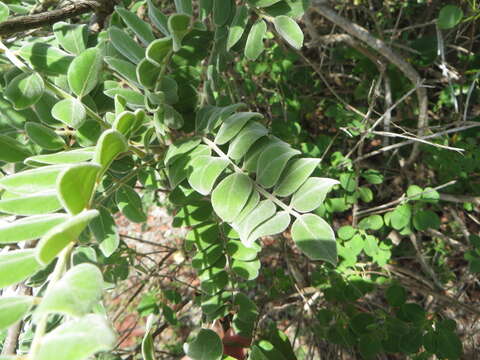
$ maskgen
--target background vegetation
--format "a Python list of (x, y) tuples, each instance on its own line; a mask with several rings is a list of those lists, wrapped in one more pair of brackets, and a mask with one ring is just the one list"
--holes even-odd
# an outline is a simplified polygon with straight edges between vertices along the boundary
[[(13, 0), (0, 3), (1, 66), (0, 123), (0, 285), (0, 359), (174, 359), (188, 355), (192, 359), (476, 359), (479, 345), (480, 199), (479, 94), (477, 86), (480, 66), (478, 25), (479, 5), (477, 1), (275, 0), (213, 0), (85, 1), (73, 2)], [(247, 225), (239, 219), (257, 207), (256, 223)], [(300, 181), (297, 186), (285, 184), (288, 173)], [(293, 172), (295, 161), (309, 169)], [(263, 202), (253, 201), (256, 190)]]

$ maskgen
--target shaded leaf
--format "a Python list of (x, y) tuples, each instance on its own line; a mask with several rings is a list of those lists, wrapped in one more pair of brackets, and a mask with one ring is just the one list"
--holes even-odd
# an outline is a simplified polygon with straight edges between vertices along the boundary
[(25, 123), (25, 130), (30, 139), (35, 143), (41, 147), (48, 150), (57, 150), (62, 148), (65, 146), (65, 142), (62, 137), (56, 134), (53, 130), (46, 126), (38, 123), (30, 122)]
[(212, 330), (208, 329), (201, 329), (198, 334), (193, 341), (188, 344), (186, 354), (193, 360), (218, 360), (222, 358), (223, 350), (223, 346), (222, 341), (218, 335)]
[(34, 43), (29, 43), (23, 46), (19, 51), (19, 55), (30, 63), (33, 68), (39, 71), (54, 75), (63, 74), (67, 74), (68, 69), (74, 57), (56, 47), (44, 42), (36, 42)]
[(264, 20), (259, 20), (252, 26), (248, 35), (245, 47), (245, 55), (248, 59), (253, 61), (257, 59), (261, 55), (265, 48), (264, 45), (263, 40), (267, 30), (267, 26)]
[(44, 82), (41, 76), (37, 73), (24, 73), (17, 76), (9, 82), (4, 92), (4, 96), (11, 102), (16, 110), (25, 109), (35, 104), (43, 95), (45, 88)]
[(295, 20), (287, 16), (281, 15), (274, 18), (273, 22), (276, 30), (285, 40), (289, 45), (298, 50), (303, 46), (304, 35), (301, 29)]
[(111, 41), (116, 50), (124, 56), (133, 63), (137, 63), (142, 60), (145, 56), (145, 49), (136, 43), (132, 38), (119, 28), (112, 26), (108, 30)]
[(52, 109), (52, 116), (59, 121), (70, 127), (77, 129), (81, 127), (85, 123), (87, 116), (85, 108), (83, 104), (79, 100), (72, 98), (64, 99), (56, 103)]
[(235, 16), (229, 29), (228, 37), (226, 46), (228, 51), (240, 40), (244, 32), (247, 25), (248, 19), (248, 8), (244, 5), (243, 5), (236, 8)]
[(116, 6), (115, 11), (119, 14), (122, 19), (127, 25), (138, 37), (142, 42), (146, 45), (155, 40), (155, 38), (152, 32), (151, 26), (147, 23), (141, 19), (135, 14), (129, 11), (122, 7)]
[(99, 243), (99, 247), (105, 257), (109, 257), (115, 252), (118, 247), (120, 243), (120, 238), (116, 224), (114, 219), (111, 214), (108, 210), (104, 208), (99, 208), (100, 215), (95, 218), (90, 222), (89, 227), (95, 237), (96, 241)]
[(9, 136), (4, 135), (0, 134), (0, 161), (11, 162), (17, 162), (22, 161), (26, 158), (31, 155), (30, 150), (23, 144)]
[(329, 224), (317, 215), (311, 214), (304, 214), (297, 218), (293, 224), (291, 231), (292, 238), (305, 255), (312, 260), (324, 260), (335, 265), (337, 261), (337, 255), (335, 237), (334, 233)]
[(53, 25), (53, 31), (58, 42), (63, 48), (71, 53), (78, 55), (84, 51), (87, 47), (88, 33), (88, 29), (86, 25), (82, 24), (71, 24), (64, 22), (60, 21)]
[(147, 218), (143, 210), (142, 202), (140, 196), (131, 188), (127, 186), (123, 186), (119, 188), (116, 194), (116, 202), (118, 207), (122, 213), (124, 215), (131, 221), (138, 223), (144, 222)]

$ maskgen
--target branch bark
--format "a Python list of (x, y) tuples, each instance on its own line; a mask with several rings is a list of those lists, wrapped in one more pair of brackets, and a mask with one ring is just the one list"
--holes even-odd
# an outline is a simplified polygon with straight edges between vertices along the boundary
[[(390, 47), (381, 40), (374, 37), (364, 28), (346, 19), (337, 13), (327, 5), (325, 0), (312, 0), (312, 9), (339, 27), (352, 36), (362, 41), (375, 50), (393, 64), (398, 67), (413, 84), (418, 89), (416, 90), (419, 106), (418, 129), (418, 136), (423, 137), (428, 126), (428, 100), (426, 88), (421, 85), (422, 79), (416, 70), (407, 62), (401, 57), (392, 51)], [(419, 152), (419, 144), (416, 142), (407, 163), (412, 163), (416, 158)]]
[(102, 14), (101, 18), (105, 19), (105, 15), (110, 13), (114, 10), (115, 0), (84, 0), (83, 1), (75, 2), (58, 9), (42, 13), (15, 17), (0, 23), (0, 36), (5, 37), (21, 32), (42, 27), (48, 25), (52, 25), (57, 22), (65, 20), (84, 14), (91, 12)]

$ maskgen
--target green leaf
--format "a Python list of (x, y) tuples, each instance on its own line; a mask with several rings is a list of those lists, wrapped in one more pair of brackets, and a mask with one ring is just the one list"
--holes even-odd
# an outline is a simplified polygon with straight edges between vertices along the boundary
[(25, 130), (30, 139), (35, 143), (41, 147), (48, 150), (56, 150), (61, 149), (65, 146), (65, 142), (62, 137), (56, 134), (53, 130), (46, 126), (38, 123), (30, 122), (25, 123)]
[(192, 4), (192, 0), (174, 0), (177, 11), (177, 13), (181, 13), (186, 14), (190, 16), (194, 15), (193, 14)]
[(74, 59), (69, 67), (67, 75), (70, 88), (79, 98), (81, 98), (90, 93), (96, 86), (99, 80), (103, 64), (103, 55), (101, 50), (97, 48), (89, 48), (81, 53)]
[(6, 252), (0, 254), (0, 289), (16, 284), (28, 278), (41, 269), (41, 265), (35, 260), (35, 250), (27, 249), (29, 250), (17, 250)]
[(65, 166), (53, 165), (55, 166), (48, 166), (36, 169), (26, 170), (7, 176), (0, 178), (0, 187), (16, 194), (27, 194), (52, 190), (56, 190), (56, 180), (61, 171), (65, 169)]
[(92, 163), (85, 163), (72, 166), (64, 170), (60, 175), (57, 181), (57, 189), (58, 195), (63, 206), (69, 213), (75, 215), (88, 208), (93, 195), (96, 184), (96, 180), (101, 168), (99, 165)]
[(239, 112), (241, 113), (236, 113), (230, 116), (224, 121), (219, 130), (215, 138), (215, 143), (222, 145), (226, 143), (236, 136), (245, 125), (249, 121), (256, 118), (260, 119), (264, 118), (262, 114), (254, 112)]
[(320, 162), (320, 159), (312, 158), (303, 158), (292, 161), (288, 168), (285, 171), (280, 179), (280, 182), (276, 186), (274, 192), (275, 195), (282, 197), (290, 196), (293, 193), (298, 190), (301, 185), (306, 181), (313, 172)]
[(25, 216), (32, 215), (36, 215), (55, 212), (61, 208), (61, 204), (55, 192), (50, 191), (44, 192), (25, 195), (17, 198), (11, 198), (0, 200), (0, 211), (9, 214), (21, 215)]
[(281, 175), (289, 160), (294, 156), (300, 154), (300, 151), (291, 148), (281, 141), (276, 143), (272, 143), (265, 147), (258, 157), (256, 173), (257, 174), (256, 181), (265, 188), (271, 188), (277, 183)]
[(119, 14), (122, 19), (127, 25), (138, 37), (142, 42), (146, 45), (155, 40), (155, 36), (154, 36), (150, 25), (141, 19), (135, 14), (123, 8), (116, 6), (115, 11)]
[(252, 26), (248, 35), (245, 48), (245, 56), (250, 60), (254, 61), (261, 55), (265, 48), (264, 45), (263, 40), (267, 30), (267, 26), (264, 20), (259, 20)]
[(37, 42), (33, 43), (29, 43), (20, 48), (19, 55), (30, 63), (33, 68), (41, 72), (53, 75), (63, 74), (67, 74), (68, 69), (74, 57), (56, 47), (44, 42)]
[(358, 188), (358, 193), (360, 197), (361, 200), (368, 203), (372, 201), (374, 196), (372, 191), (370, 188), (362, 186)]
[(182, 45), (182, 41), (185, 36), (189, 30), (190, 22), (191, 19), (190, 16), (183, 14), (171, 14), (168, 20), (168, 29), (172, 35), (173, 45), (173, 51), (178, 52)]
[(44, 265), (48, 265), (69, 243), (76, 241), (81, 233), (92, 219), (99, 215), (98, 210), (86, 210), (79, 214), (72, 217), (48, 231), (40, 240), (35, 250), (36, 252), (36, 258), (38, 262)]
[(137, 79), (140, 84), (146, 88), (150, 89), (154, 88), (157, 82), (157, 78), (161, 71), (159, 67), (151, 62), (145, 58), (139, 62), (136, 69), (136, 73)]
[(397, 230), (400, 230), (409, 224), (411, 219), (412, 213), (410, 205), (406, 204), (404, 204), (396, 207), (395, 209), (391, 214), (390, 222), (392, 227)]
[(170, 34), (168, 30), (168, 19), (164, 14), (160, 12), (156, 6), (154, 6), (151, 0), (147, 0), (148, 6), (148, 15), (154, 26), (159, 30), (166, 36), (169, 36)]
[(119, 96), (124, 97), (130, 108), (140, 108), (138, 107), (144, 108), (145, 104), (144, 96), (140, 93), (136, 91), (130, 89), (124, 88), (110, 88), (112, 89), (104, 90), (104, 94), (112, 98), (115, 98), (115, 96)]
[(200, 19), (203, 21), (212, 13), (213, 9), (213, 0), (200, 0), (199, 6), (200, 8)]
[(230, 175), (224, 179), (222, 181), (214, 190), (211, 197), (212, 205), (217, 215), (225, 221), (229, 222), (233, 221), (240, 212), (247, 202), (252, 191), (253, 185), (249, 177), (243, 174), (236, 173)]
[(147, 218), (143, 210), (142, 201), (138, 193), (134, 191), (131, 187), (125, 186), (121, 186), (118, 190), (116, 194), (116, 202), (118, 207), (122, 213), (126, 217), (131, 221), (138, 223), (145, 222)]
[(240, 40), (244, 32), (247, 25), (248, 19), (248, 8), (244, 5), (243, 5), (236, 8), (235, 16), (229, 29), (228, 37), (226, 46), (228, 51)]
[(446, 30), (454, 27), (460, 23), (463, 17), (463, 10), (455, 5), (444, 5), (440, 11), (439, 16), (437, 22), (438, 28)]
[(383, 219), (383, 217), (379, 215), (374, 215), (366, 217), (359, 222), (358, 226), (360, 229), (369, 230), (378, 230), (382, 228), (384, 224)]
[(64, 99), (56, 103), (52, 109), (52, 116), (59, 121), (70, 127), (77, 129), (81, 127), (85, 123), (87, 116), (85, 108), (81, 102), (73, 98)]
[(245, 246), (249, 247), (250, 243), (247, 243), (247, 240), (254, 229), (261, 224), (269, 219), (274, 215), (276, 211), (276, 207), (274, 203), (270, 200), (263, 200), (240, 222), (238, 223), (234, 221), (233, 224), (233, 228), (239, 233), (241, 241)]
[(0, 22), (2, 22), (6, 21), (10, 13), (10, 10), (8, 6), (2, 2), (0, 2)]
[(136, 84), (140, 85), (137, 78), (136, 67), (131, 62), (113, 57), (105, 57), (104, 60), (108, 65), (111, 68), (132, 84)]
[(337, 180), (326, 178), (321, 178), (313, 177), (306, 180), (304, 184), (296, 191), (292, 197), (291, 203), (290, 205), (296, 210), (300, 212), (308, 212), (313, 210), (319, 207), (324, 201), (328, 192), (329, 192), (334, 185), (339, 184)]
[(228, 255), (235, 259), (243, 261), (251, 261), (257, 258), (258, 253), (261, 251), (261, 247), (256, 243), (252, 243), (250, 247), (246, 247), (241, 241), (235, 240), (230, 240), (227, 242), (226, 249)]
[(90, 222), (89, 227), (98, 243), (99, 243), (99, 247), (105, 257), (111, 256), (117, 249), (120, 243), (120, 238), (116, 224), (114, 219), (111, 214), (108, 210), (104, 208), (99, 208), (100, 215), (95, 218)]
[(47, 215), (40, 215), (23, 218), (12, 222), (2, 223), (0, 226), (0, 244), (13, 243), (22, 241), (33, 240), (41, 237), (48, 231), (55, 226), (63, 222), (67, 219), (67, 215), (63, 214), (49, 214)]
[(27, 296), (13, 296), (9, 297), (0, 297), (0, 331), (5, 329), (21, 320), (27, 313), (34, 304), (34, 298)]
[(260, 138), (268, 134), (268, 130), (264, 126), (257, 122), (250, 122), (242, 128), (242, 130), (238, 134), (231, 142), (229, 146), (228, 153), (229, 157), (235, 160), (240, 160), (247, 152), (252, 145)]
[(273, 22), (276, 30), (285, 40), (289, 45), (298, 50), (303, 46), (304, 36), (302, 31), (296, 21), (291, 18), (287, 16), (282, 15), (274, 18)]
[(101, 351), (109, 351), (114, 347), (116, 339), (116, 335), (103, 315), (90, 314), (80, 319), (66, 322), (59, 326), (43, 337), (37, 356), (35, 360), (84, 360)]
[(260, 225), (250, 234), (247, 240), (243, 242), (247, 247), (251, 247), (255, 240), (262, 237), (266, 236), (275, 235), (281, 233), (287, 229), (290, 223), (290, 215), (285, 211), (281, 211), (276, 214), (271, 218)]
[(33, 319), (37, 322), (42, 316), (54, 313), (75, 317), (80, 317), (89, 313), (94, 305), (99, 302), (102, 294), (103, 284), (103, 276), (99, 269), (94, 265), (87, 263), (83, 263), (73, 267), (65, 273), (60, 280), (48, 288), (39, 305), (34, 313)]
[(188, 164), (193, 170), (188, 178), (189, 183), (195, 190), (203, 195), (208, 195), (211, 191), (216, 181), (229, 164), (228, 160), (216, 157), (206, 156), (197, 156)]
[(305, 255), (312, 260), (323, 260), (335, 265), (337, 261), (337, 256), (335, 235), (329, 224), (317, 215), (311, 214), (304, 214), (297, 218), (293, 224), (291, 231), (292, 238)]
[(379, 184), (383, 183), (384, 179), (383, 175), (377, 170), (371, 169), (370, 169), (363, 171), (361, 175), (368, 183), (373, 184)]
[(127, 139), (131, 135), (132, 131), (137, 127), (138, 123), (138, 118), (136, 114), (132, 112), (128, 111), (124, 111), (117, 115), (113, 124), (113, 128), (123, 134)]
[(37, 166), (40, 164), (52, 165), (57, 164), (65, 164), (76, 163), (91, 160), (94, 155), (94, 148), (83, 148), (69, 151), (65, 151), (51, 154), (43, 155), (32, 156), (24, 160), (26, 165)]
[(413, 224), (417, 230), (423, 231), (429, 229), (440, 229), (440, 219), (438, 215), (434, 212), (430, 210), (420, 210), (415, 213), (413, 217)]
[(134, 41), (131, 36), (128, 35), (123, 31), (116, 27), (112, 26), (109, 30), (110, 39), (115, 49), (133, 63), (137, 63), (145, 57), (145, 49), (143, 48)]
[(23, 144), (9, 136), (4, 135), (0, 134), (0, 161), (11, 162), (17, 162), (22, 161), (26, 158), (31, 155), (30, 150)]
[(252, 261), (244, 261), (233, 259), (231, 264), (231, 268), (233, 271), (235, 273), (246, 280), (253, 280), (257, 278), (259, 274), (259, 270), (261, 266), (260, 260), (256, 259)]
[(402, 305), (406, 302), (407, 296), (407, 294), (405, 288), (399, 285), (395, 284), (392, 285), (386, 289), (385, 294), (386, 299), (390, 306), (398, 307)]
[(247, 216), (256, 208), (260, 201), (260, 196), (257, 190), (254, 189), (251, 194), (246, 205), (244, 206), (242, 210), (239, 214), (235, 219), (235, 223), (238, 224), (242, 223)]
[(248, 0), (248, 3), (253, 6), (256, 7), (268, 7), (272, 5), (281, 1), (283, 0)]
[(43, 78), (37, 73), (24, 73), (17, 76), (9, 82), (4, 92), (4, 96), (11, 102), (16, 110), (25, 109), (33, 105), (38, 101), (39, 101), (43, 94), (45, 89)]
[(162, 66), (168, 58), (168, 55), (172, 49), (173, 45), (172, 40), (170, 37), (165, 38), (157, 39), (151, 43), (148, 47), (146, 51), (146, 58), (153, 63), (159, 65), (157, 66)]
[(213, 16), (214, 24), (219, 27), (225, 25), (228, 21), (232, 12), (232, 10), (235, 5), (232, 0), (213, 0)]
[(218, 360), (222, 358), (223, 350), (223, 346), (222, 341), (218, 335), (212, 330), (208, 329), (201, 329), (198, 334), (192, 342), (188, 343), (186, 354), (189, 357), (193, 360)]
[(154, 314), (150, 314), (147, 318), (145, 330), (145, 334), (142, 341), (141, 348), (142, 352), (143, 360), (155, 360), (155, 347), (153, 337), (152, 335), (155, 322), (158, 321), (158, 317)]
[(248, 360), (272, 360), (267, 358), (267, 357), (257, 345), (254, 345), (250, 353)]
[(128, 150), (128, 144), (124, 136), (118, 130), (110, 129), (103, 132), (98, 141), (93, 159), (93, 161), (101, 165), (104, 172), (109, 168), (114, 159), (120, 154)]
[(69, 52), (77, 55), (83, 52), (87, 47), (88, 33), (88, 29), (86, 25), (72, 24), (60, 21), (53, 25), (53, 31), (58, 42), (65, 50)]
[(211, 151), (209, 147), (205, 145), (198, 145), (192, 152), (182, 156), (180, 158), (176, 157), (177, 160), (167, 167), (167, 173), (171, 188), (174, 189), (178, 185), (185, 179), (187, 178), (190, 170), (189, 166), (189, 162), (194, 158), (198, 156), (207, 155), (207, 156), (211, 155)]
[(190, 137), (192, 138), (187, 138), (176, 142), (169, 146), (165, 155), (164, 163), (166, 166), (170, 165), (181, 156), (189, 152), (199, 145), (201, 141), (201, 139), (197, 137)]

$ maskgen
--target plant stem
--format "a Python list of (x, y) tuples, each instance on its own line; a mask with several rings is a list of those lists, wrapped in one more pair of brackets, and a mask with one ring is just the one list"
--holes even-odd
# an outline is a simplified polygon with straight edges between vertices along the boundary
[[(67, 264), (70, 257), (71, 252), (75, 243), (73, 241), (64, 249), (63, 249), (59, 256), (53, 272), (52, 272), (50, 280), (46, 290), (47, 293), (51, 289), (53, 285), (59, 281), (62, 276)], [(43, 338), (46, 332), (48, 320), (48, 314), (42, 316), (40, 320), (38, 321), (33, 339), (30, 352), (28, 357), (30, 360), (34, 360), (38, 352)]]

